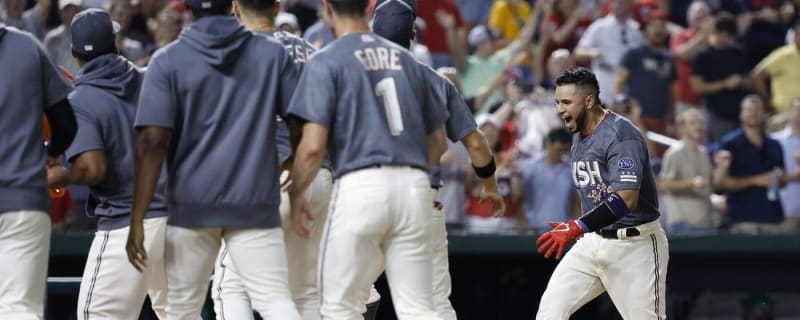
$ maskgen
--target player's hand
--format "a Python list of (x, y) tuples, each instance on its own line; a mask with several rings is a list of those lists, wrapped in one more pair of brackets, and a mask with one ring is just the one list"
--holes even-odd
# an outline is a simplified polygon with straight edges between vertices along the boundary
[(147, 257), (145, 248), (144, 247), (144, 237), (143, 222), (131, 222), (126, 247), (129, 262), (140, 272), (142, 272), (146, 266), (146, 261)]
[(61, 163), (61, 157), (54, 157), (48, 156), (46, 162), (46, 167), (48, 168), (60, 165)]
[(714, 155), (714, 160), (716, 165), (721, 168), (725, 168), (726, 169), (730, 167), (732, 159), (732, 155), (730, 151), (724, 150), (718, 150)]
[(557, 260), (562, 257), (566, 247), (567, 246), (579, 238), (583, 236), (583, 231), (579, 225), (574, 220), (570, 220), (566, 223), (560, 222), (549, 222), (553, 230), (547, 232), (537, 239), (538, 253), (544, 253), (544, 257), (547, 259), (555, 253), (555, 257)]
[(302, 237), (308, 239), (310, 238), (310, 229), (307, 225), (307, 221), (309, 222), (313, 221), (313, 216), (310, 211), (310, 206), (307, 200), (303, 194), (297, 195), (290, 195), (291, 219), (291, 225), (293, 230)]
[(487, 201), (491, 201), (492, 205), (493, 215), (495, 217), (500, 217), (504, 216), (505, 212), (505, 202), (502, 196), (497, 192), (490, 192), (486, 191), (482, 193), (481, 202)]

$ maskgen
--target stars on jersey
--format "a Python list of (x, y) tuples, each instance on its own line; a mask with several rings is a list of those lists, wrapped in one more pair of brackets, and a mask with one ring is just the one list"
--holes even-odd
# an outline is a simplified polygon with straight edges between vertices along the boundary
[(588, 198), (593, 202), (591, 203), (597, 204), (605, 199), (611, 192), (611, 187), (604, 182), (601, 181), (599, 184), (595, 185), (591, 191), (587, 194)]

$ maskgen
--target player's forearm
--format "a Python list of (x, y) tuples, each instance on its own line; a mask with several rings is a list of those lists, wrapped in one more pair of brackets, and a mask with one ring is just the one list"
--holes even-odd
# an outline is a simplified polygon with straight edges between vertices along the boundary
[(302, 194), (309, 186), (318, 172), (324, 159), (325, 152), (324, 147), (316, 146), (310, 146), (311, 142), (307, 140), (301, 141), (297, 151), (292, 169), (290, 173), (290, 178), (292, 182), (291, 194)]
[[(144, 128), (137, 138), (135, 154), (135, 161), (133, 203), (131, 217), (131, 223), (141, 223), (152, 201), (157, 185), (163, 163), (168, 149), (169, 139), (169, 130), (160, 128)], [(167, 130), (166, 136), (163, 132), (158, 133), (162, 130)]]
[(462, 143), (466, 148), (471, 161), (474, 166), (481, 167), (488, 165), (491, 161), (493, 157), (492, 151), (485, 137), (482, 132), (475, 130), (462, 139)]
[(100, 183), (104, 178), (98, 174), (92, 173), (89, 168), (85, 166), (73, 165), (69, 171), (68, 183), (79, 185), (88, 186), (92, 186)]
[(439, 164), (441, 157), (447, 150), (446, 134), (444, 128), (440, 128), (432, 133), (428, 137), (428, 166), (429, 168)]

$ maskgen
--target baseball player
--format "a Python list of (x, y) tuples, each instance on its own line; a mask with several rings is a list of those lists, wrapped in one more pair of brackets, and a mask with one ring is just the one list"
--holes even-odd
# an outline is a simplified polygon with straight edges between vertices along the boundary
[(428, 168), (437, 162), (446, 147), (443, 125), (449, 114), (423, 80), (425, 70), (408, 51), (370, 32), (365, 15), (368, 0), (325, 0), (323, 9), (338, 39), (317, 53), (307, 62), (290, 106), (289, 114), (304, 123), (292, 170), (290, 193), (293, 229), (300, 234), (308, 235), (305, 221), (310, 215), (304, 193), (322, 163), (327, 145), (333, 163), (335, 184), (320, 251), (319, 288), (322, 319), (356, 319), (361, 317), (369, 296), (369, 287), (385, 268), (398, 319), (439, 319), (432, 304), (432, 259), (430, 206), (433, 200), (427, 175)]
[[(306, 239), (291, 231), (288, 194), (281, 191), (281, 203), (280, 210), (283, 223), (289, 278), (289, 285), (293, 299), (300, 312), (302, 320), (312, 320), (319, 319), (319, 299), (316, 286), (318, 251), (324, 222), (326, 218), (332, 187), (332, 174), (330, 170), (330, 161), (326, 158), (321, 168), (306, 193), (314, 220), (309, 227), (311, 239)], [(233, 12), (243, 25), (255, 33), (273, 38), (282, 43), (297, 66), (301, 68), (307, 59), (316, 49), (309, 43), (293, 34), (274, 30), (274, 18), (279, 8), (275, 0), (239, 0), (233, 2)], [(224, 245), (215, 267), (213, 288), (211, 292), (216, 314), (218, 319), (253, 319), (252, 308), (245, 288)], [(278, 157), (280, 163), (291, 165), (290, 157), (292, 152), (289, 130), (285, 122), (279, 117), (277, 128)], [(373, 287), (367, 309), (366, 319), (374, 319), (380, 296)], [(283, 177), (288, 178), (288, 171)]]
[[(452, 142), (461, 141), (466, 146), (477, 174), (483, 182), (487, 198), (492, 201), (496, 212), (504, 212), (505, 204), (497, 189), (497, 184), (494, 174), (495, 165), (491, 150), (484, 136), (477, 128), (474, 116), (454, 86), (450, 81), (429, 69), (426, 80), (430, 82), (430, 86), (445, 96), (447, 109), (450, 115), (445, 124), (447, 136)], [(436, 201), (432, 207), (432, 245), (434, 253), (433, 268), (434, 281), (433, 298), (435, 309), (440, 317), (447, 320), (456, 319), (456, 314), (449, 300), (451, 289), (447, 245), (445, 216), (440, 205)], [(409, 49), (415, 38), (414, 23), (416, 16), (416, 6), (414, 0), (380, 0), (376, 3), (372, 24), (373, 32)], [(441, 169), (437, 166), (431, 172), (430, 181), (434, 194), (434, 199), (438, 199), (438, 190), (441, 186)]]
[(537, 239), (538, 251), (548, 258), (553, 255), (560, 260), (566, 247), (578, 240), (554, 271), (539, 306), (537, 319), (566, 319), (579, 308), (606, 290), (624, 319), (665, 319), (665, 286), (668, 258), (667, 238), (658, 221), (659, 216), (656, 187), (644, 138), (630, 121), (602, 107), (597, 80), (593, 73), (581, 67), (564, 71), (556, 80), (556, 107), (567, 128), (574, 134), (571, 156), (573, 179), (580, 196), (583, 214), (580, 218), (563, 222), (550, 222), (553, 229)]
[(149, 293), (154, 311), (160, 319), (166, 319), (166, 283), (163, 258), (167, 213), (163, 195), (166, 177), (160, 178), (155, 198), (145, 216), (144, 225), (146, 236), (144, 245), (150, 256), (148, 268), (141, 274), (128, 263), (124, 248), (128, 233), (133, 189), (134, 141), (135, 131), (133, 125), (143, 75), (131, 62), (119, 55), (114, 41), (119, 27), (104, 10), (88, 9), (74, 16), (70, 29), (72, 53), (81, 68), (74, 81), (75, 89), (69, 98), (79, 124), (76, 138), (66, 152), (66, 158), (73, 164), (60, 183), (64, 185), (69, 183), (90, 186), (94, 205), (87, 214), (98, 217), (98, 228), (89, 251), (78, 297), (77, 319), (138, 319), (145, 297)]
[(255, 310), (265, 319), (300, 320), (288, 287), (288, 275), (283, 233), (280, 227), (279, 202), (279, 170), (275, 139), (276, 114), (284, 115), (296, 85), (299, 72), (282, 45), (275, 41), (248, 31), (230, 14), (231, 0), (187, 0), (187, 5), (196, 21), (174, 42), (155, 53), (144, 78), (135, 122), (140, 131), (137, 141), (136, 170), (133, 211), (127, 247), (129, 259), (140, 271), (145, 265), (146, 251), (143, 245), (145, 234), (142, 224), (160, 173), (159, 168), (166, 157), (168, 175), (167, 194), (168, 220), (165, 251), (168, 296), (167, 318), (172, 319), (199, 319), (212, 270), (223, 240)]
[[(51, 207), (48, 191), (48, 173), (44, 167), (55, 165), (58, 158), (71, 143), (77, 129), (75, 117), (67, 99), (71, 87), (48, 58), (42, 47), (32, 35), (0, 23), (0, 68), (4, 76), (0, 77), (0, 177), (0, 258), (3, 262), (0, 266), (0, 319), (43, 319), (44, 303), (51, 230), (49, 214)], [(51, 124), (52, 138), (46, 149), (43, 143), (43, 112)]]

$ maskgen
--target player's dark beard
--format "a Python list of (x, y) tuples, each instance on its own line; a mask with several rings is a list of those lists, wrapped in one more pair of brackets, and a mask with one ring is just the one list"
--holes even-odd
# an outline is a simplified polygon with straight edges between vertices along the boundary
[(576, 116), (574, 120), (575, 122), (575, 129), (573, 133), (581, 132), (585, 126), (586, 124), (586, 109), (585, 107), (581, 109), (580, 113)]

